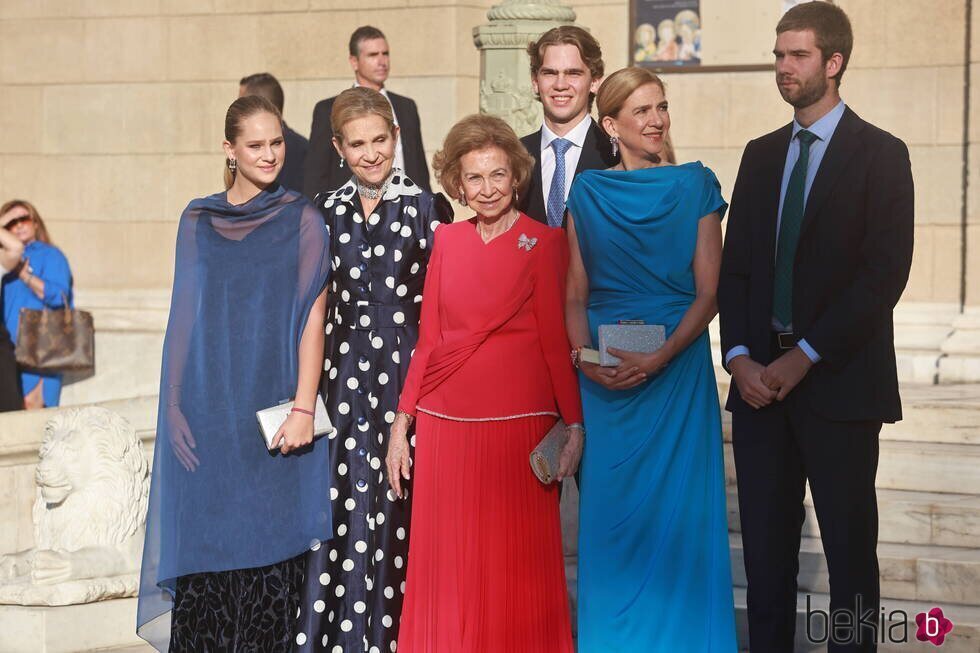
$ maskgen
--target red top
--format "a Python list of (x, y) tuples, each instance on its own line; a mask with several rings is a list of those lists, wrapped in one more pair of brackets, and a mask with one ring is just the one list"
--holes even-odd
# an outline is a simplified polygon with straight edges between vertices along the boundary
[(400, 399), (399, 409), (414, 416), (417, 410), (452, 419), (480, 421), (559, 413), (566, 423), (583, 422), (577, 377), (569, 359), (570, 348), (564, 324), (564, 293), (568, 254), (565, 234), (561, 229), (550, 228), (522, 214), (508, 231), (485, 244), (477, 232), (475, 218), (437, 227), (424, 288), (419, 337)]

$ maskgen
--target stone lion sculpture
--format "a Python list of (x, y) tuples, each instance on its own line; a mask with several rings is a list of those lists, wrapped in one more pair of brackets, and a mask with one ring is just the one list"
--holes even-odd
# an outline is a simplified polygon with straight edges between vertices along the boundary
[(36, 497), (33, 507), (35, 548), (0, 558), (0, 603), (28, 605), (64, 605), (134, 595), (137, 590), (149, 489), (149, 467), (141, 445), (132, 426), (118, 414), (100, 407), (61, 410), (46, 424), (36, 475)]

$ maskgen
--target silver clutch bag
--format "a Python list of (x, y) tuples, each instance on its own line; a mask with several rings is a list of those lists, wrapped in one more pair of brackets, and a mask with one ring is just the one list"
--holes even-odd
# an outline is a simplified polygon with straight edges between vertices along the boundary
[(653, 353), (664, 345), (666, 338), (665, 325), (629, 324), (612, 324), (598, 326), (599, 352), (599, 365), (612, 367), (620, 364), (620, 359), (608, 353), (607, 348), (611, 347), (625, 351), (644, 353)]
[(567, 441), (566, 425), (560, 418), (530, 454), (530, 462), (531, 468), (536, 477), (544, 484), (555, 482), (558, 471), (560, 454)]
[[(256, 413), (259, 429), (265, 440), (268, 449), (273, 450), (272, 441), (279, 429), (286, 420), (295, 402), (290, 401), (279, 405), (257, 411)], [(314, 438), (331, 433), (335, 430), (328, 415), (323, 398), (318, 393), (314, 409)]]

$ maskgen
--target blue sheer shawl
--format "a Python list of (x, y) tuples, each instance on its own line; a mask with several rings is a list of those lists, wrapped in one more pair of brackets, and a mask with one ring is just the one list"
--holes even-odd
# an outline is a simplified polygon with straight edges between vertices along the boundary
[[(316, 442), (305, 450), (285, 456), (268, 452), (257, 427), (255, 411), (293, 398), (296, 388), (300, 337), (315, 299), (326, 286), (330, 263), (327, 231), (321, 214), (300, 194), (275, 186), (240, 206), (229, 205), (224, 192), (192, 201), (181, 216), (178, 229), (174, 286), (164, 349), (158, 420), (137, 617), (137, 633), (160, 651), (168, 650), (173, 594), (177, 578), (187, 574), (259, 567), (292, 558), (332, 536), (327, 442)], [(188, 452), (200, 463), (190, 471), (182, 462)]]

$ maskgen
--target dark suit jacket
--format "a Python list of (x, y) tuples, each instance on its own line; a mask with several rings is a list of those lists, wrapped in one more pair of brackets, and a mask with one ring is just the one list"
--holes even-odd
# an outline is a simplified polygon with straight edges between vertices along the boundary
[[(518, 209), (538, 221), (547, 224), (547, 215), (545, 205), (542, 172), (540, 159), (542, 130), (539, 130), (522, 138), (522, 143), (535, 160), (535, 164), (529, 187), (524, 196), (519, 198)], [(611, 144), (596, 122), (592, 119), (574, 175), (588, 169), (605, 169), (617, 164), (619, 160), (612, 152)]]
[[(913, 185), (908, 150), (903, 141), (859, 118), (849, 107), (842, 117), (826, 151), (808, 196), (794, 265), (793, 294), (794, 334), (806, 340), (822, 358), (792, 392), (805, 397), (815, 412), (830, 420), (892, 422), (901, 419), (893, 329), (893, 312), (909, 277), (913, 246)], [(732, 196), (719, 287), (722, 356), (736, 345), (747, 345), (754, 360), (766, 365), (771, 359), (770, 347), (777, 218), (780, 188), (792, 127), (788, 126), (747, 143)], [(733, 382), (727, 404), (729, 411), (752, 410), (741, 398)]]
[(283, 133), (286, 150), (285, 161), (277, 179), (279, 184), (291, 190), (302, 192), (305, 163), (309, 146), (309, 141), (283, 123)]
[[(317, 102), (314, 111), (310, 135), (310, 150), (307, 159), (303, 188), (303, 193), (312, 198), (319, 192), (335, 190), (347, 182), (352, 174), (345, 161), (341, 166), (341, 160), (332, 143), (333, 132), (329, 123), (334, 97)], [(424, 190), (431, 190), (425, 152), (422, 141), (419, 116), (415, 102), (409, 98), (387, 91), (399, 126), (407, 176)]]

